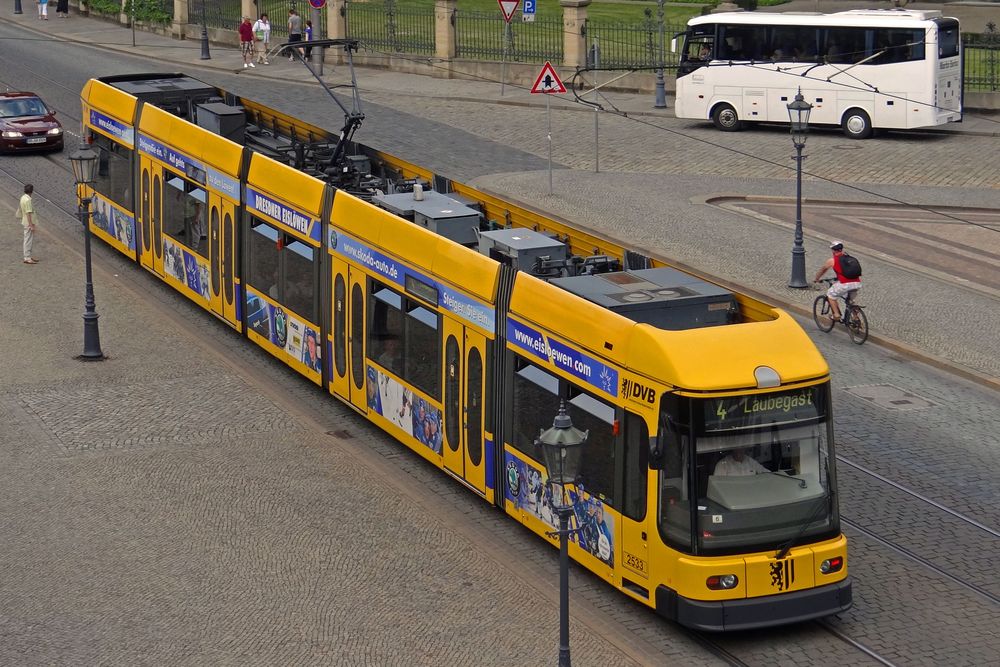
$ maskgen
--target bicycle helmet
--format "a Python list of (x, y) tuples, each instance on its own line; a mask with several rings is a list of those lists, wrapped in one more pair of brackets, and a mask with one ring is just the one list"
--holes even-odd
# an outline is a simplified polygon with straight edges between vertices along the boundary
[(842, 250), (844, 246), (843, 242), (838, 240), (833, 240), (830, 245), (831, 250)]

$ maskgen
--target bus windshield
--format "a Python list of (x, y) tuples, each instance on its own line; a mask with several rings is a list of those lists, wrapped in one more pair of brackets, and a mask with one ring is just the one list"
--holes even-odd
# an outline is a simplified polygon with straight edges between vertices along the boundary
[(827, 385), (765, 394), (706, 399), (665, 398), (661, 418), (661, 444), (665, 459), (660, 478), (661, 496), (659, 519), (661, 533), (668, 544), (684, 552), (706, 555), (715, 555), (777, 549), (792, 539), (810, 540), (832, 536), (840, 532), (836, 507), (831, 430), (827, 408)]

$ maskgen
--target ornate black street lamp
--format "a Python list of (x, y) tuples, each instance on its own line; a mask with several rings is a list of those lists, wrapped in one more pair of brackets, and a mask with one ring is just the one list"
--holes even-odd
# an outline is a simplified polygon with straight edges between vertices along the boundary
[[(565, 401), (561, 400), (559, 410), (552, 427), (540, 433), (535, 442), (542, 450), (552, 491), (554, 509), (559, 517), (560, 529), (549, 534), (560, 536), (560, 630), (559, 667), (570, 667), (568, 574), (569, 570), (568, 547), (569, 536), (575, 531), (569, 529), (569, 520), (573, 513), (573, 508), (567, 497), (565, 485), (575, 483), (580, 465), (583, 447), (589, 433), (575, 428), (566, 410)], [(556, 485), (558, 489), (559, 501), (556, 505)]]
[(201, 7), (202, 11), (201, 42), (201, 52), (200, 59), (203, 60), (211, 59), (209, 48), (209, 41), (207, 32), (206, 11), (206, 7), (205, 0), (202, 0)]
[(658, 57), (658, 67), (656, 71), (655, 96), (654, 107), (659, 109), (666, 108), (665, 92), (664, 69), (664, 0), (657, 0), (657, 11), (659, 30)]
[(787, 105), (791, 126), (790, 132), (796, 150), (797, 176), (795, 237), (792, 253), (792, 264), (791, 275), (788, 286), (794, 288), (805, 288), (810, 286), (806, 278), (805, 263), (805, 252), (803, 244), (802, 217), (802, 162), (804, 158), (802, 152), (806, 142), (808, 130), (808, 121), (812, 105), (804, 100), (800, 88), (793, 101)]
[[(96, 311), (92, 278), (91, 237), (89, 222), (91, 197), (80, 198), (79, 217), (84, 229), (86, 277), (84, 325), (84, 352), (78, 358), (85, 361), (99, 361), (105, 358), (101, 349), (98, 322), (99, 317)], [(74, 153), (69, 156), (78, 192), (94, 182), (98, 163), (98, 156), (87, 144), (83, 144)]]

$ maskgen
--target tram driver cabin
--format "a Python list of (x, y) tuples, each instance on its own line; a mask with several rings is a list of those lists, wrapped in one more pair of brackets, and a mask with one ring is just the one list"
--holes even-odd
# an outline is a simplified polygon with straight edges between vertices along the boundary
[(787, 106), (799, 89), (812, 107), (810, 123), (840, 126), (849, 138), (867, 139), (875, 129), (910, 129), (935, 126), (962, 120), (963, 96), (963, 63), (959, 22), (936, 11), (894, 10), (858, 10), (827, 14), (799, 13), (723, 13), (692, 18), (684, 34), (677, 77), (675, 111), (678, 118), (710, 120), (722, 131), (738, 131), (748, 122), (789, 122)]

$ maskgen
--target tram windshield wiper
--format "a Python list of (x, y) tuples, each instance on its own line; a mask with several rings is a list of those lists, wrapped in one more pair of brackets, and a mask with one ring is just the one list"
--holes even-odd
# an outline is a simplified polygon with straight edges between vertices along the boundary
[(817, 500), (816, 507), (795, 535), (781, 546), (775, 556), (776, 561), (785, 557), (790, 549), (794, 546), (811, 525), (829, 500), (830, 496), (824, 495)]
[(766, 474), (777, 476), (780, 478), (792, 480), (797, 480), (799, 484), (799, 487), (804, 489), (807, 488), (807, 483), (806, 479), (788, 474), (784, 472), (778, 471), (772, 471), (768, 470)]

